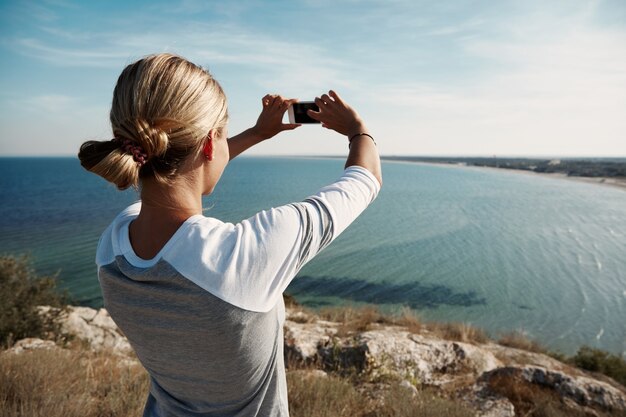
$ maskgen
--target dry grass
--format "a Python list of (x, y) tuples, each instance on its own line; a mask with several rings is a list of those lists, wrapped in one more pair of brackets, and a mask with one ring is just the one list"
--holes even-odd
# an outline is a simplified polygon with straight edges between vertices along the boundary
[(73, 350), (53, 351), (41, 350), (19, 354), (0, 354), (0, 416), (5, 417), (27, 416), (34, 417), (136, 416), (141, 415), (149, 387), (147, 375), (141, 366), (127, 365), (117, 357), (106, 353), (97, 354), (86, 351)]
[(409, 332), (414, 333), (419, 333), (424, 328), (424, 324), (420, 318), (408, 307), (404, 307), (401, 311), (399, 315), (393, 317), (394, 324), (401, 326), (406, 327)]
[[(18, 354), (0, 354), (0, 417), (28, 416), (33, 417), (93, 417), (140, 416), (142, 412), (149, 385), (147, 375), (141, 366), (127, 364), (122, 358), (106, 353), (96, 353), (77, 350), (40, 350)], [(461, 404), (444, 399), (427, 392), (420, 392), (414, 397), (407, 389), (395, 385), (387, 389), (376, 399), (347, 379), (332, 375), (321, 377), (314, 375), (309, 371), (287, 371), (290, 413), (294, 417), (304, 416), (311, 417), (344, 416), (357, 417), (390, 416), (457, 416), (462, 417), (472, 415)]]
[(527, 337), (523, 332), (519, 331), (515, 331), (513, 332), (505, 333), (498, 339), (498, 343), (501, 345), (528, 351), (536, 353), (547, 353), (547, 350), (543, 347), (537, 342)]
[(420, 391), (415, 395), (405, 388), (395, 384), (384, 390), (378, 395), (372, 396), (359, 389), (344, 379), (331, 375), (324, 377), (319, 377), (301, 372), (292, 372), (287, 374), (289, 394), (290, 412), (291, 417), (316, 417), (339, 416), (362, 417), (401, 417), (426, 416), (467, 417), (474, 416), (474, 412), (458, 402), (439, 397), (435, 393), (428, 391)]
[(452, 322), (448, 323), (442, 323), (434, 322), (428, 324), (428, 329), (437, 335), (444, 339), (458, 341), (468, 343), (485, 343), (489, 341), (489, 338), (484, 330), (478, 328), (466, 323), (456, 323)]
[(334, 376), (322, 377), (313, 376), (302, 372), (287, 372), (287, 378), (290, 416), (295, 417), (303, 416), (310, 417), (325, 417), (329, 416), (348, 417), (363, 415), (367, 410), (367, 405), (356, 389), (346, 380)]
[(327, 307), (315, 312), (308, 311), (297, 304), (293, 297), (289, 297), (285, 302), (289, 305), (305, 312), (310, 316), (316, 316), (323, 320), (340, 323), (337, 336), (342, 337), (374, 329), (381, 325), (393, 325), (403, 327), (412, 333), (419, 333), (423, 330), (427, 330), (445, 339), (470, 343), (485, 343), (490, 340), (486, 332), (467, 323), (454, 323), (424, 322), (414, 311), (407, 307), (403, 308), (398, 314), (386, 314), (381, 312), (378, 307), (369, 305), (357, 307), (351, 306), (339, 306)]
[(441, 416), (450, 417), (468, 417), (475, 416), (475, 412), (459, 402), (440, 397), (435, 393), (431, 391), (418, 391), (417, 395), (413, 396), (405, 388), (398, 385), (393, 385), (386, 393), (383, 399), (383, 403), (372, 413), (366, 416), (387, 417), (437, 417)]
[(376, 306), (365, 306), (361, 307), (328, 307), (320, 310), (319, 312), (311, 313), (317, 315), (320, 319), (340, 323), (337, 336), (348, 336), (357, 333), (372, 330), (381, 325), (392, 325), (404, 327), (410, 332), (414, 333), (418, 333), (422, 330), (424, 325), (418, 316), (409, 308), (402, 309), (400, 313), (395, 315), (387, 314), (382, 313)]
[(321, 319), (340, 323), (337, 336), (342, 337), (374, 329), (381, 325), (392, 325), (404, 327), (411, 333), (419, 333), (423, 330), (427, 330), (444, 339), (470, 343), (487, 343), (490, 339), (485, 331), (466, 323), (454, 323), (424, 322), (409, 308), (402, 309), (400, 313), (395, 315), (384, 314), (376, 306), (365, 306), (361, 307), (331, 307), (325, 308), (316, 313)]
[(356, 332), (362, 332), (370, 330), (377, 324), (384, 324), (389, 322), (388, 317), (382, 314), (377, 307), (371, 306), (366, 306), (362, 307), (329, 307), (321, 309), (317, 314), (321, 319), (340, 323), (339, 334), (348, 334)]

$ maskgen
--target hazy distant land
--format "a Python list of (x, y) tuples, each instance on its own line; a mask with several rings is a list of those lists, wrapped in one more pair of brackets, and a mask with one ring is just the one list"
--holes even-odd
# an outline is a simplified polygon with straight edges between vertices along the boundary
[(438, 157), (416, 156), (383, 156), (382, 160), (393, 161), (444, 164), (517, 170), (537, 173), (558, 175), (574, 179), (615, 186), (626, 189), (626, 158), (556, 158), (550, 159), (528, 158), (473, 157)]

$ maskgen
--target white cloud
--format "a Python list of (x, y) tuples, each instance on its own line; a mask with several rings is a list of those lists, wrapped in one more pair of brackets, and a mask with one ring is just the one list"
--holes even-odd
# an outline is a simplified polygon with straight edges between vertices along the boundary
[(396, 139), (385, 146), (388, 153), (445, 154), (626, 155), (626, 95), (626, 31), (594, 27), (586, 21), (590, 10), (566, 18), (527, 22), (532, 31), (518, 29), (523, 25), (518, 22), (507, 22), (512, 26), (508, 36), (496, 39), (474, 38), (465, 41), (464, 47), (468, 56), (487, 60), (497, 69), (471, 83), (453, 87), (437, 84), (412, 83), (379, 85), (370, 93), (368, 101), (384, 102), (388, 109), (374, 122)]
[(83, 32), (74, 32), (47, 26), (42, 29), (47, 33), (63, 40), (60, 46), (55, 46), (54, 39), (46, 40), (30, 38), (20, 38), (12, 40), (18, 53), (62, 67), (78, 67), (121, 68), (123, 64), (147, 54), (157, 52), (171, 52), (178, 53), (197, 63), (226, 64), (236, 65), (249, 71), (261, 88), (276, 88), (277, 84), (286, 90), (317, 90), (330, 84), (344, 85), (349, 81), (341, 75), (346, 64), (332, 57), (321, 47), (314, 45), (304, 45), (297, 40), (289, 41), (233, 26), (200, 24), (196, 23), (170, 31), (144, 32), (139, 27), (135, 32), (113, 33), (92, 33), (88, 35)]
[(119, 63), (127, 58), (128, 54), (120, 50), (112, 50), (109, 48), (104, 48), (98, 49), (90, 47), (55, 47), (33, 38), (19, 38), (12, 41), (16, 48), (18, 48), (20, 53), (29, 57), (45, 61), (55, 65), (69, 67), (106, 67), (119, 66)]

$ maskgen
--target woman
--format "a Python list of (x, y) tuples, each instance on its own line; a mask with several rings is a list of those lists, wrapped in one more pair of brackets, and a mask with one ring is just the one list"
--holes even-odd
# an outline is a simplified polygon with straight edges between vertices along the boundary
[(139, 60), (124, 69), (115, 87), (110, 117), (115, 139), (103, 142), (89, 141), (82, 145), (79, 154), (82, 166), (122, 188), (140, 186), (141, 200), (122, 211), (100, 237), (96, 259), (105, 307), (127, 337), (152, 380), (143, 416), (288, 416), (283, 350), (284, 307), (281, 295), (300, 268), (344, 230), (378, 194), (381, 181), (380, 163), (375, 144), (357, 113), (332, 91), (316, 99), (320, 112), (308, 112), (311, 117), (348, 138), (350, 147), (345, 170), (340, 179), (306, 200), (262, 212), (235, 225), (202, 215), (202, 196), (212, 193), (228, 161), (254, 145), (296, 125), (281, 123), (285, 111), (295, 100), (269, 94), (263, 98), (263, 108), (255, 126), (227, 140), (226, 129), (228, 118), (226, 98), (219, 84), (203, 69), (179, 57), (162, 53)]

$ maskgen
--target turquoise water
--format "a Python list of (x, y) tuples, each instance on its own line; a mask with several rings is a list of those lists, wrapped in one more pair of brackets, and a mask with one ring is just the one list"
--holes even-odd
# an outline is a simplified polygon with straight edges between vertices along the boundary
[[(288, 290), (304, 303), (314, 307), (326, 305), (372, 303), (389, 310), (410, 306), (426, 319), (463, 321), (478, 325), (494, 333), (519, 329), (554, 349), (572, 354), (582, 343), (621, 354), (626, 351), (626, 191), (592, 184), (501, 171), (390, 162), (384, 165), (385, 186), (377, 200), (344, 234), (302, 270)], [(59, 282), (82, 304), (100, 306), (101, 298), (93, 261), (98, 237), (117, 212), (137, 198), (134, 191), (120, 192), (94, 175), (84, 172), (75, 159), (38, 159), (0, 158), (0, 182), (2, 193), (0, 212), (0, 253), (30, 253), (37, 271), (44, 274), (58, 273)], [(234, 222), (250, 216), (259, 210), (302, 199), (341, 174), (343, 161), (330, 159), (240, 158), (231, 162), (213, 195), (205, 199), (206, 215)]]

